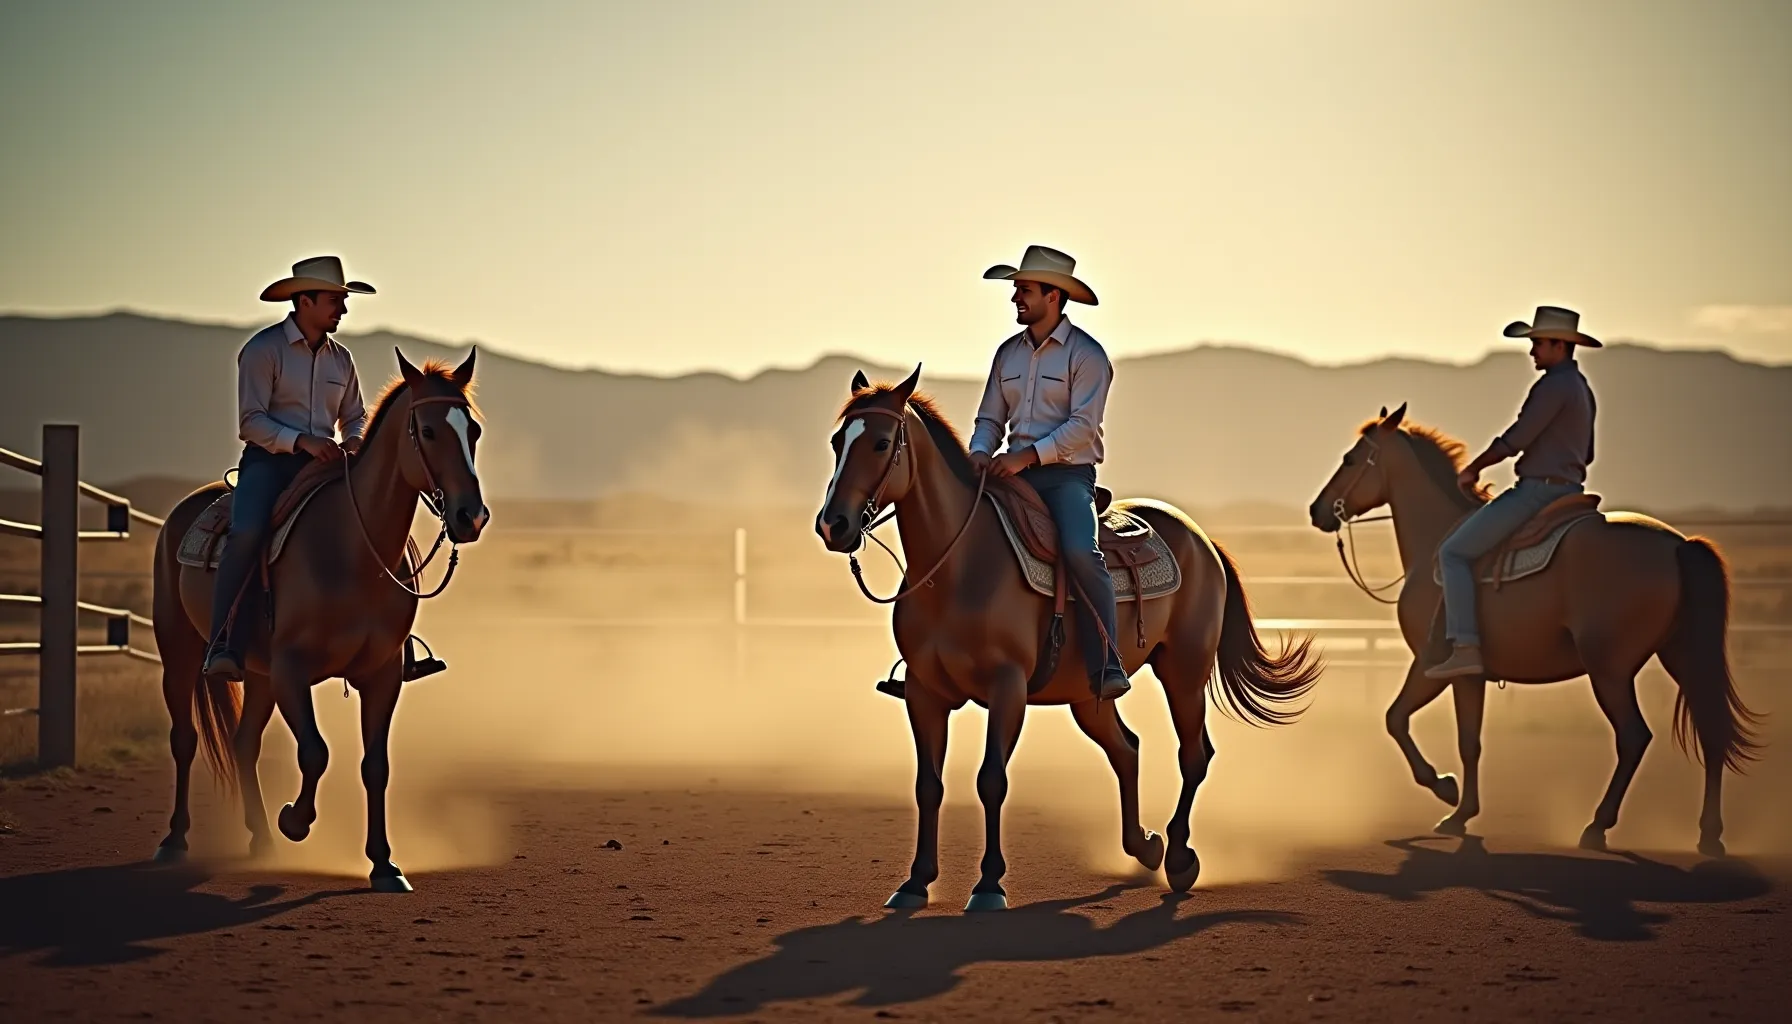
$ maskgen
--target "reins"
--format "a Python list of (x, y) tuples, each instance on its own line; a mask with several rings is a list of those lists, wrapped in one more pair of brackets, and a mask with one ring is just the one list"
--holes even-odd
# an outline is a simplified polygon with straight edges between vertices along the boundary
[[(1331, 510), (1342, 526), (1335, 541), (1339, 557), (1349, 579), (1365, 594), (1377, 602), (1388, 605), (1398, 604), (1399, 595), (1389, 598), (1381, 595), (1403, 583), (1407, 575), (1404, 571), (1394, 580), (1378, 587), (1372, 587), (1362, 574), (1354, 542), (1354, 524), (1391, 520), (1392, 513), (1366, 518), (1354, 518), (1347, 513), (1346, 499), (1368, 469), (1377, 465), (1379, 446), (1373, 441), (1365, 438), (1369, 446), (1369, 451), (1363, 464), (1359, 466), (1341, 495), (1333, 500)], [(1350, 548), (1348, 558), (1345, 551), (1346, 536), (1348, 536)]]
[[(439, 596), (449, 585), (458, 566), (458, 541), (451, 544), (447, 573), (439, 585), (428, 593), (423, 593), (409, 581), (420, 581), (424, 568), (435, 558), (448, 534), (445, 494), (438, 483), (421, 446), (417, 431), (416, 407), (429, 404), (448, 404), (468, 409), (469, 403), (461, 396), (434, 396), (412, 399), (407, 414), (407, 433), (420, 460), (429, 490), (427, 495), (420, 494), (425, 504), (440, 521), (440, 529), (431, 551), (408, 577), (402, 579), (385, 565), (371, 537), (354, 496), (348, 458), (343, 460), (343, 478), (353, 516), (365, 543), (386, 577), (415, 598), (425, 600)], [(414, 554), (415, 546), (407, 536), (407, 544)]]
[[(893, 551), (870, 532), (894, 516), (895, 509), (880, 517), (884, 492), (908, 445), (906, 412), (873, 407), (857, 411), (859, 415), (880, 415), (894, 418), (899, 422), (891, 458), (860, 515), (862, 535), (870, 538), (886, 551), (904, 572), (906, 580), (907, 571)], [(986, 468), (979, 476), (977, 491), (965, 520), (936, 563), (918, 580), (904, 587), (891, 597), (880, 597), (872, 592), (864, 581), (862, 567), (855, 553), (849, 554), (849, 564), (856, 583), (866, 598), (878, 604), (893, 604), (924, 586), (931, 586), (932, 579), (946, 563), (974, 520), (986, 487), (988, 472)]]

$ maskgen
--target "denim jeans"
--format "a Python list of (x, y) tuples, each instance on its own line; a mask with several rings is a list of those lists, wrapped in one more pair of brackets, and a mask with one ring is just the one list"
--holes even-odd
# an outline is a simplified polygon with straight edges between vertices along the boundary
[[(260, 550), (266, 542), (274, 508), (280, 496), (312, 457), (303, 453), (271, 453), (257, 445), (248, 444), (241, 455), (233, 501), (229, 537), (216, 575), (211, 626), (214, 639), (244, 583), (255, 568)], [(238, 622), (243, 620), (242, 612), (253, 602), (254, 595), (245, 594), (244, 607), (239, 609)]]
[[(1097, 546), (1097, 525), (1094, 504), (1095, 466), (1054, 464), (1032, 467), (1022, 472), (1021, 478), (1033, 486), (1051, 512), (1058, 532), (1058, 541), (1073, 578), (1088, 599), (1078, 603), (1085, 666), (1092, 681), (1099, 682), (1106, 668), (1125, 674), (1117, 649), (1118, 635), (1116, 603), (1112, 579)], [(1095, 621), (1097, 617), (1111, 641), (1103, 653)]]
[(1477, 589), (1474, 567), (1475, 560), (1493, 550), (1549, 504), (1563, 497), (1583, 492), (1583, 486), (1576, 484), (1554, 484), (1535, 479), (1522, 479), (1512, 488), (1508, 489), (1464, 520), (1439, 547), (1438, 556), (1442, 575), (1447, 637), (1456, 644), (1478, 646), (1480, 642), (1476, 607)]

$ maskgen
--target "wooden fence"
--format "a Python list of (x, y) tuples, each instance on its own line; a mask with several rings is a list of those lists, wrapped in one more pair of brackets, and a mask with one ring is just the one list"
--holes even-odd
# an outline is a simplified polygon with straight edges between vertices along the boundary
[[(36, 606), (40, 613), (39, 641), (0, 644), (0, 654), (30, 654), (39, 657), (39, 691), (37, 708), (8, 710), (9, 715), (35, 712), (38, 718), (38, 762), (45, 767), (72, 765), (76, 755), (77, 661), (80, 656), (123, 655), (159, 663), (159, 656), (132, 644), (133, 626), (151, 627), (151, 621), (126, 609), (95, 605), (78, 599), (80, 541), (118, 541), (128, 539), (133, 521), (160, 528), (162, 520), (132, 508), (129, 500), (79, 480), (79, 426), (52, 423), (43, 427), (41, 461), (0, 448), (0, 464), (42, 477), (40, 526), (0, 519), (0, 534), (40, 542), (40, 595), (0, 594), (0, 604)], [(95, 499), (107, 505), (106, 530), (84, 531), (79, 528), (79, 498)], [(79, 644), (79, 615), (103, 616), (107, 621), (106, 644)]]

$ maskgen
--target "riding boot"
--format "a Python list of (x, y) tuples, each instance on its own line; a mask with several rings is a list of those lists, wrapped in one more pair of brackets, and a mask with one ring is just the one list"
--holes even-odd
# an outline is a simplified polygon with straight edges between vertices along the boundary
[(1091, 553), (1085, 558), (1071, 558), (1070, 564), (1082, 592), (1078, 617), (1086, 668), (1097, 699), (1115, 699), (1130, 691), (1130, 683), (1118, 652), (1117, 605), (1112, 581), (1099, 554)]
[[(215, 578), (211, 622), (211, 636), (203, 671), (207, 678), (237, 683), (244, 679), (241, 638), (248, 635), (235, 628), (226, 630), (225, 625), (256, 565), (259, 555), (259, 538), (253, 535), (232, 533), (228, 538)], [(241, 625), (240, 613), (235, 623)]]
[(1421, 661), (1428, 667), (1438, 665), (1448, 658), (1452, 652), (1452, 645), (1446, 633), (1446, 614), (1444, 602), (1440, 597), (1432, 622), (1430, 631)]

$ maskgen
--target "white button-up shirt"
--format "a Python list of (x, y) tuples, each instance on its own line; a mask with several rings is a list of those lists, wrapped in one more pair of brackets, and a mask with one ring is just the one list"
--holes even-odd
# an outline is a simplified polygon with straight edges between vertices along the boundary
[(367, 422), (354, 360), (348, 350), (327, 336), (314, 350), (306, 341), (291, 314), (281, 323), (263, 329), (251, 337), (238, 354), (239, 438), (275, 453), (293, 452), (299, 436), (309, 434), (335, 438), (339, 424), (343, 440), (361, 437)]
[(1064, 463), (1082, 465), (1100, 464), (1104, 456), (1102, 422), (1114, 368), (1101, 345), (1064, 316), (1050, 335), (1036, 347), (1025, 330), (1004, 342), (997, 350), (979, 409), (970, 448), (993, 455), (1006, 436), (1009, 451), (1034, 446), (1041, 464)]

